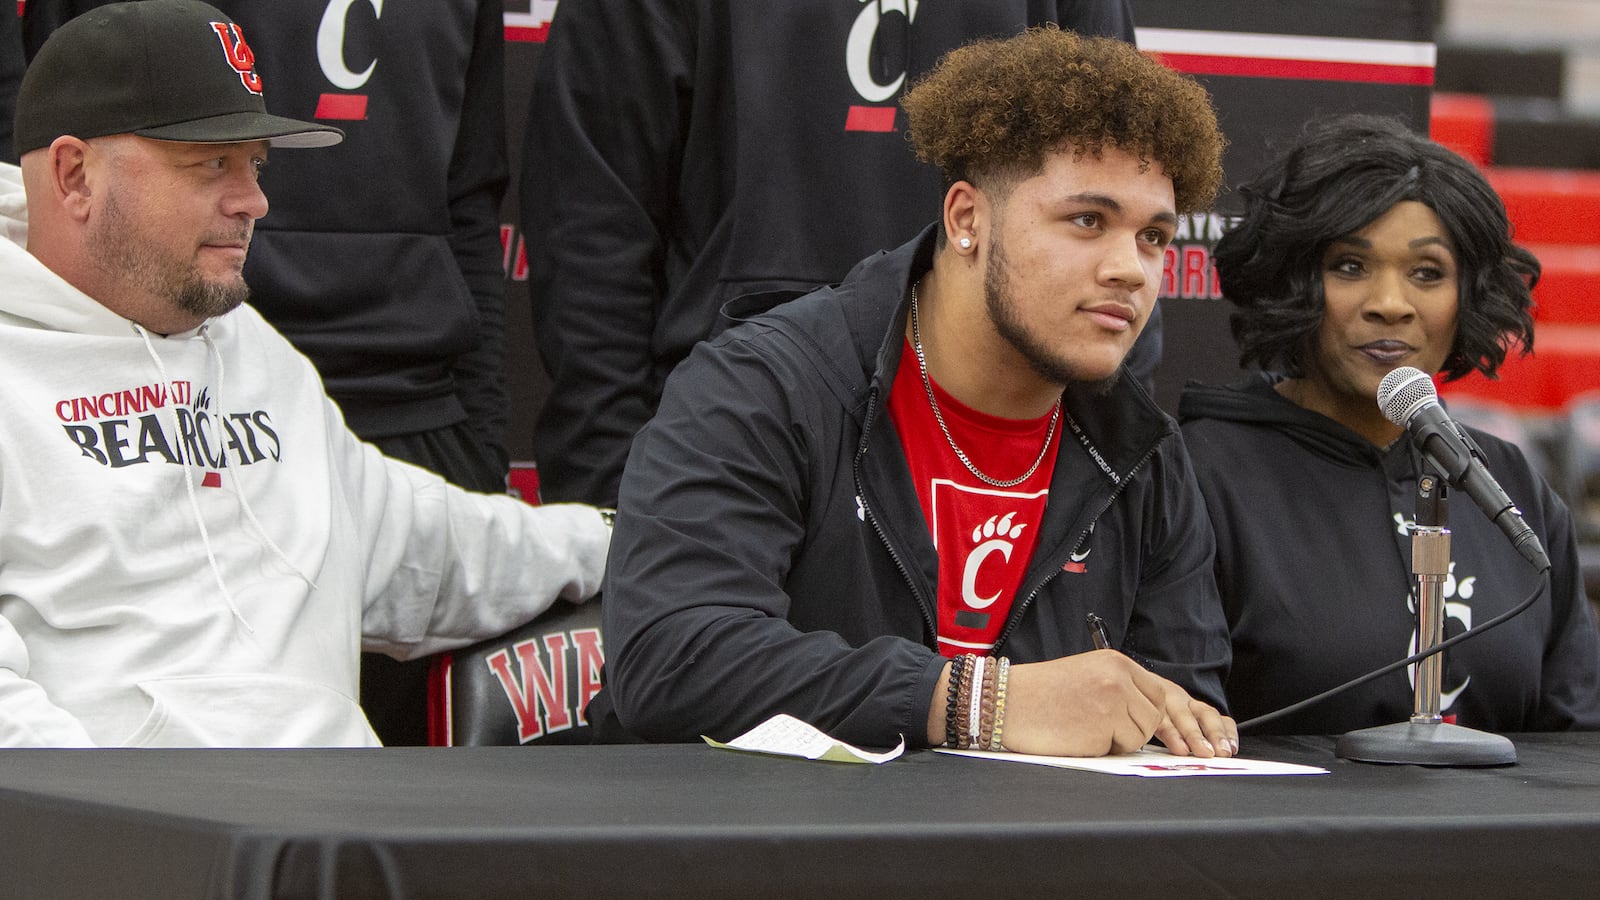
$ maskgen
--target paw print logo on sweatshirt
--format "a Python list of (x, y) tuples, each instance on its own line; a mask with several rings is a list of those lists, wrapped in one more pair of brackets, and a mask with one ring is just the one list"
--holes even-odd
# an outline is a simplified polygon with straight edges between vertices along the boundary
[[(1442, 591), (1444, 599), (1444, 615), (1447, 620), (1455, 620), (1459, 625), (1460, 630), (1469, 630), (1473, 625), (1473, 608), (1467, 601), (1474, 597), (1476, 576), (1467, 575), (1458, 578), (1456, 574), (1456, 563), (1452, 560)], [(1448, 714), (1456, 700), (1470, 684), (1471, 675), (1461, 676), (1458, 684), (1455, 680), (1459, 673), (1451, 671), (1447, 659), (1444, 683), (1441, 688), (1440, 711)], [(1413, 627), (1407, 655), (1415, 653), (1420, 648), (1418, 632)], [(1414, 688), (1416, 664), (1407, 667), (1408, 679)], [(1414, 615), (1416, 611), (1415, 596), (1408, 597), (1408, 606)], [(1456, 630), (1446, 624), (1447, 635)]]
[(1476, 576), (1466, 576), (1458, 580), (1455, 572), (1457, 563), (1453, 561), (1449, 565), (1448, 575), (1443, 587), (1443, 596), (1448, 599), (1470, 600), (1474, 594)]

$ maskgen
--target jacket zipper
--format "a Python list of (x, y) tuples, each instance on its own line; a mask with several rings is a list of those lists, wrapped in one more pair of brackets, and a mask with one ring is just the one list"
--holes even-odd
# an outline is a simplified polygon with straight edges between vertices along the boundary
[[(1069, 553), (1069, 557), (1082, 548), (1098, 520), (1113, 504), (1133, 477), (1155, 453), (1160, 441), (1155, 442), (1125, 475), (1119, 479), (1107, 466), (1075, 424), (1071, 423), (1074, 431), (1113, 482), (1113, 489), (1105, 502), (1082, 531)], [(995, 640), (994, 647), (997, 651), (1020, 621), (1028, 607), (1049, 583), (1062, 572), (1061, 566), (1053, 566), (1050, 571), (1009, 614), (1007, 623)]]
[(860, 470), (861, 461), (867, 450), (870, 431), (876, 420), (878, 388), (874, 386), (869, 390), (867, 418), (864, 423), (860, 442), (853, 463), (853, 474), (857, 497), (865, 517), (870, 523), (916, 601), (927, 631), (933, 642), (932, 648), (937, 652), (937, 627), (926, 599), (921, 596), (915, 584), (910, 577), (909, 570), (877, 520), (875, 512), (867, 503)]

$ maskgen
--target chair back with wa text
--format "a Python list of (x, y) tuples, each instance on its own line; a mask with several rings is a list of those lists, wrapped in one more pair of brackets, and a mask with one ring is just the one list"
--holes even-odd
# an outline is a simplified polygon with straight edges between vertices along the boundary
[(578, 605), (560, 601), (539, 617), (510, 633), (433, 658), (429, 684), (429, 744), (436, 746), (465, 746), (590, 743), (590, 730), (583, 711), (599, 687), (603, 653), (600, 626), (600, 598)]

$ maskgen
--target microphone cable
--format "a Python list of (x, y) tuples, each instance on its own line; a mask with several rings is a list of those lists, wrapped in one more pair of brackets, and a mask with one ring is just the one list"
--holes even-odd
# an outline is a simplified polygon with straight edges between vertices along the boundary
[[(1236, 725), (1240, 732), (1300, 711), (1331, 697), (1423, 660), (1446, 649), (1500, 625), (1530, 608), (1540, 595), (1551, 588), (1550, 566), (1547, 562), (1539, 571), (1539, 580), (1532, 593), (1515, 607), (1432, 647), (1357, 677), (1342, 684), (1290, 705), (1252, 718)], [(1415, 603), (1415, 592), (1411, 594)]]

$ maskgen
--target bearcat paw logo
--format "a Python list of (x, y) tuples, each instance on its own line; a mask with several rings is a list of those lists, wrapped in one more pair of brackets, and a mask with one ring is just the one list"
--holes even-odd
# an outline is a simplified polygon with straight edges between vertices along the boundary
[(981, 526), (974, 529), (972, 537), (973, 543), (978, 544), (987, 539), (1000, 535), (1002, 540), (1008, 539), (1013, 541), (1019, 538), (1025, 528), (1025, 524), (1012, 524), (1016, 513), (1008, 513), (1003, 517), (995, 516), (990, 518)]

